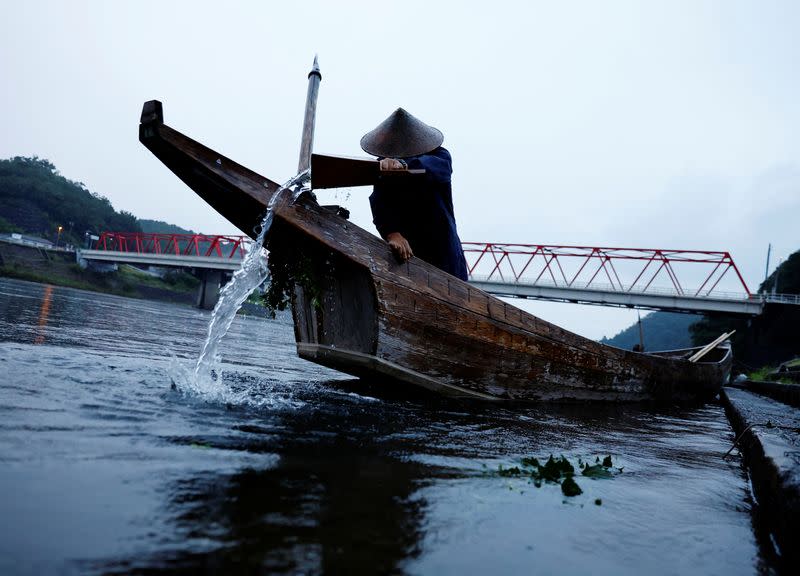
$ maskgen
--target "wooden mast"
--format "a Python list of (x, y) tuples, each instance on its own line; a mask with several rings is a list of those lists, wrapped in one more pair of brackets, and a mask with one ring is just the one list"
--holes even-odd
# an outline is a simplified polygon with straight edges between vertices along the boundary
[(312, 68), (308, 75), (308, 87), (304, 121), (300, 151), (298, 169), (298, 174), (310, 168), (314, 134), (316, 109), (319, 86), (321, 79), (321, 73), (318, 65), (317, 56), (315, 56)]

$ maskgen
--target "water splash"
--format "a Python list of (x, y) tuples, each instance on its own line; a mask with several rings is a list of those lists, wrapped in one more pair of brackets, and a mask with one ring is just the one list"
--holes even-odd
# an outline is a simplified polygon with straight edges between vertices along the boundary
[(173, 371), (178, 378), (192, 392), (213, 401), (223, 400), (229, 402), (242, 392), (234, 392), (224, 378), (219, 353), (219, 347), (223, 338), (228, 331), (238, 311), (247, 298), (267, 279), (268, 274), (266, 250), (262, 247), (273, 220), (273, 208), (277, 199), (287, 191), (291, 192), (293, 202), (305, 190), (304, 186), (310, 179), (310, 170), (305, 170), (288, 181), (272, 195), (265, 214), (260, 224), (257, 239), (251, 243), (239, 269), (234, 274), (231, 280), (223, 287), (209, 323), (207, 336), (193, 371), (187, 374), (173, 366)]
[(296, 388), (290, 383), (268, 377), (261, 373), (256, 374), (251, 370), (238, 366), (233, 370), (224, 370), (221, 362), (214, 365), (203, 377), (198, 379), (192, 365), (187, 364), (176, 357), (171, 356), (167, 371), (174, 389), (207, 402), (255, 408), (280, 409), (298, 409), (304, 406), (306, 402), (295, 397)]

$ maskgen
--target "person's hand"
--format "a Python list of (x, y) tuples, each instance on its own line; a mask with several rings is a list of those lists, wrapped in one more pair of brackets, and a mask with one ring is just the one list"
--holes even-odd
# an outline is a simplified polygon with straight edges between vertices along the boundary
[(387, 235), (386, 239), (392, 250), (399, 259), (404, 262), (413, 256), (413, 253), (407, 240), (398, 232), (394, 232)]
[(406, 169), (406, 165), (399, 160), (392, 158), (385, 158), (380, 161), (380, 170), (385, 171), (402, 170)]

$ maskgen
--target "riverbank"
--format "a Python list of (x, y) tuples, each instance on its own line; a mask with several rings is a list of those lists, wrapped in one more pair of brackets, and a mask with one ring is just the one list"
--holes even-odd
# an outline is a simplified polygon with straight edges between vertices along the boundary
[(756, 513), (760, 526), (776, 549), (780, 564), (786, 572), (795, 571), (800, 563), (800, 554), (796, 547), (796, 538), (800, 531), (800, 410), (800, 385), (775, 382), (747, 381), (735, 386), (725, 387), (720, 394), (728, 418), (737, 436), (736, 445), (742, 454), (750, 476), (756, 502)]
[(121, 296), (193, 305), (195, 301), (199, 280), (184, 272), (171, 273), (162, 278), (147, 273), (131, 266), (121, 265), (117, 271), (103, 273), (81, 268), (76, 261), (75, 251), (54, 250), (0, 241), (0, 277), (4, 277)]

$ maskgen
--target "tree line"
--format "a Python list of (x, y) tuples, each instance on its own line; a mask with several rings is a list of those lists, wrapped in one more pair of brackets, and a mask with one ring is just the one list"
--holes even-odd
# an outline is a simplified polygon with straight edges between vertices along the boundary
[[(142, 228), (134, 215), (125, 211), (116, 211), (106, 197), (88, 190), (83, 183), (70, 180), (61, 175), (50, 161), (36, 157), (16, 157), (0, 160), (0, 232), (14, 232), (31, 234), (65, 244), (83, 245), (85, 232), (97, 233), (105, 230), (118, 231), (141, 232)], [(62, 229), (59, 238), (59, 225)]]

